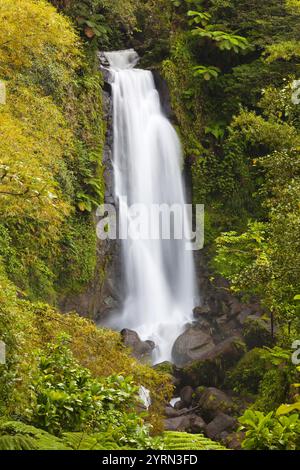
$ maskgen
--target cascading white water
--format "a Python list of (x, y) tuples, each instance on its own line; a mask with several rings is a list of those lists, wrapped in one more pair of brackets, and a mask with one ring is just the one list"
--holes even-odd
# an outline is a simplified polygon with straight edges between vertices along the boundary
[[(115, 196), (120, 203), (119, 212), (121, 226), (126, 224), (128, 215), (126, 209), (133, 204), (143, 204), (149, 208), (154, 204), (180, 204), (184, 209), (185, 197), (181, 171), (182, 155), (180, 142), (174, 129), (162, 112), (158, 93), (155, 87), (152, 72), (134, 68), (138, 61), (138, 57), (134, 50), (105, 53), (110, 66), (112, 77), (114, 120), (114, 152)], [(121, 314), (114, 319), (114, 326), (119, 328), (129, 328), (135, 330), (143, 340), (151, 340), (155, 342), (154, 363), (171, 359), (172, 347), (176, 339), (182, 332), (186, 323), (192, 320), (192, 311), (195, 304), (195, 282), (193, 258), (192, 252), (186, 250), (186, 240), (155, 240), (151, 239), (143, 240), (130, 239), (122, 241), (122, 255), (125, 268), (126, 296)]]

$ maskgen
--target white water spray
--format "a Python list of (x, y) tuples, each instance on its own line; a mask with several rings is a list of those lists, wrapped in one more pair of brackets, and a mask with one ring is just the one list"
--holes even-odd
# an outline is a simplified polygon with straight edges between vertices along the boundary
[[(116, 200), (123, 200), (126, 196), (128, 206), (138, 203), (149, 207), (154, 204), (180, 204), (185, 215), (185, 197), (181, 172), (182, 155), (180, 142), (174, 129), (162, 112), (159, 97), (151, 72), (134, 68), (138, 61), (138, 57), (134, 50), (105, 53), (110, 66), (112, 77), (114, 120), (114, 163)], [(126, 296), (121, 314), (114, 319), (114, 327), (134, 329), (144, 341), (149, 339), (155, 342), (154, 363), (171, 359), (172, 346), (179, 335), (183, 332), (185, 324), (192, 320), (192, 311), (196, 301), (195, 296), (196, 291), (193, 258), (192, 252), (186, 250), (186, 240), (135, 240), (130, 239), (122, 241), (122, 261), (125, 267), (125, 288)], [(125, 206), (120, 203), (120, 225), (126, 224), (127, 211)]]

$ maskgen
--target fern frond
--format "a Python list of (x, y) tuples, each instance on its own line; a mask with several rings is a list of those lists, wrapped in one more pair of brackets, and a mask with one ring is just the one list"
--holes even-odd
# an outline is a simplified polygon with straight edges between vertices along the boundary
[(169, 432), (164, 432), (164, 444), (166, 450), (227, 450), (224, 446), (200, 434), (192, 434), (181, 432)]

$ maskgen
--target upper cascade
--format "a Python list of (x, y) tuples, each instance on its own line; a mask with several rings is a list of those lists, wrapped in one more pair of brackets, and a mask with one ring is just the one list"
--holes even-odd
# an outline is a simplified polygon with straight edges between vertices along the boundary
[(107, 61), (111, 69), (116, 70), (122, 70), (131, 69), (135, 67), (139, 61), (139, 56), (134, 49), (130, 49), (126, 50), (106, 52), (103, 52), (103, 55)]

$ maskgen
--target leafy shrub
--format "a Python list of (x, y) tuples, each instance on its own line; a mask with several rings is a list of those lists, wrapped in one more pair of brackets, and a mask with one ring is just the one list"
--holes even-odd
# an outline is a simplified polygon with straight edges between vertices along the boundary
[(300, 420), (298, 414), (293, 414), (289, 416), (284, 416), (278, 417), (274, 416), (274, 412), (271, 412), (266, 415), (259, 411), (247, 410), (239, 420), (241, 424), (241, 430), (246, 431), (246, 437), (243, 442), (242, 447), (247, 450), (294, 450), (299, 449), (300, 443)]
[(92, 378), (90, 371), (82, 367), (74, 358), (68, 346), (69, 338), (64, 335), (58, 339), (56, 344), (48, 346), (45, 352), (41, 354), (38, 360), (38, 374), (34, 379), (31, 387), (33, 404), (30, 415), (31, 422), (36, 426), (44, 429), (53, 434), (61, 435), (63, 431), (72, 431), (77, 432), (85, 430), (90, 432), (112, 432), (117, 442), (140, 448), (151, 445), (148, 428), (145, 426), (135, 410), (139, 402), (138, 393), (138, 388), (134, 385), (131, 377), (114, 376), (99, 380)]

